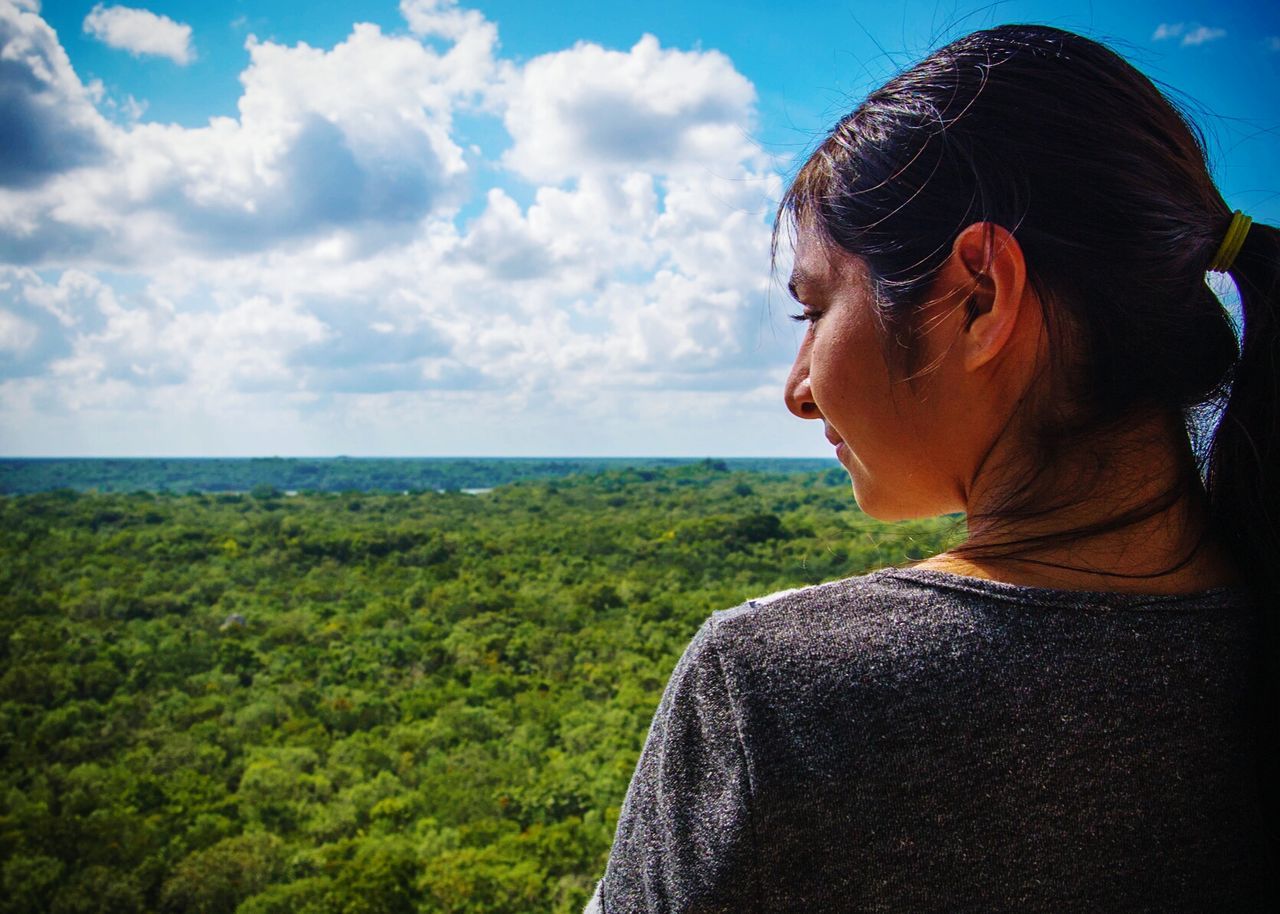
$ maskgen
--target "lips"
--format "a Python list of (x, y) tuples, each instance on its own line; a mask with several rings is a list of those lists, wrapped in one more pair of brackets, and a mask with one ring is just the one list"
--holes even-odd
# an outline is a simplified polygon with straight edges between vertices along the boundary
[(834, 430), (830, 425), (824, 425), (824, 431), (826, 439), (834, 446), (838, 447), (843, 444), (843, 440)]

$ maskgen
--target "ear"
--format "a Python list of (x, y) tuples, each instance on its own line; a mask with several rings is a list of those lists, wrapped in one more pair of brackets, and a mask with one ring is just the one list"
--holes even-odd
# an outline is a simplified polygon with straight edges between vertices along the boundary
[(966, 305), (967, 313), (958, 343), (962, 348), (964, 370), (971, 372), (984, 366), (1007, 350), (1027, 306), (1026, 298), (1028, 291), (1025, 260), (1018, 242), (1006, 229), (992, 222), (973, 223), (961, 231), (955, 240), (947, 268), (950, 273), (972, 290)]

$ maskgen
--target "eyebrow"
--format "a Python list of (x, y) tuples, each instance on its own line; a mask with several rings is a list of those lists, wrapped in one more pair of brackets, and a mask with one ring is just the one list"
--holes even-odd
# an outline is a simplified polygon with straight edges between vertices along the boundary
[(787, 284), (787, 288), (791, 296), (798, 301), (800, 301), (799, 288), (806, 286), (812, 286), (815, 282), (815, 277), (796, 266), (793, 270)]

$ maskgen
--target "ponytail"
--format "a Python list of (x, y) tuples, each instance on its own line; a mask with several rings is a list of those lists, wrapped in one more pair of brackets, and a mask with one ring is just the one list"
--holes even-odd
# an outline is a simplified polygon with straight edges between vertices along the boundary
[(1280, 757), (1280, 229), (1254, 223), (1230, 271), (1241, 297), (1243, 328), (1240, 355), (1230, 375), (1230, 396), (1209, 450), (1206, 481), (1211, 523), (1220, 542), (1227, 548), (1254, 593), (1260, 609), (1263, 677), (1266, 686), (1253, 710), (1256, 732), (1261, 749), (1258, 775), (1272, 858), (1280, 851), (1280, 789), (1275, 776), (1275, 759)]
[[(1209, 451), (1207, 481), (1211, 521), (1221, 542), (1226, 546), (1269, 616), (1280, 612), (1280, 533), (1280, 229), (1256, 223), (1252, 225), (1230, 272), (1239, 291), (1243, 315), (1243, 331), (1240, 355), (1230, 375), (1230, 395)], [(1272, 626), (1280, 630), (1280, 619)]]

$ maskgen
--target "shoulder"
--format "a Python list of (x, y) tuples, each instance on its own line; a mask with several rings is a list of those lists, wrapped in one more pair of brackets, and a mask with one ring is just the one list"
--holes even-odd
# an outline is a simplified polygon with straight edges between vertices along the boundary
[(981, 598), (934, 587), (910, 573), (886, 570), (818, 585), (778, 592), (712, 614), (697, 637), (725, 663), (736, 666), (762, 663), (805, 666), (851, 662), (866, 657), (882, 664), (888, 657), (912, 655), (973, 636), (983, 622)]
[(672, 679), (713, 683), (731, 709), (740, 735), (754, 758), (764, 753), (787, 759), (841, 749), (832, 742), (841, 731), (846, 737), (880, 731), (893, 722), (933, 711), (914, 707), (921, 702), (930, 705), (941, 684), (954, 679), (957, 669), (981, 661), (992, 633), (981, 608), (963, 595), (932, 587), (908, 574), (885, 571), (762, 597), (712, 614), (693, 638)]
[(938, 698), (954, 685), (958, 672), (982, 656), (990, 635), (979, 600), (932, 586), (908, 573), (885, 571), (761, 597), (712, 614), (698, 630), (673, 674), (669, 702), (659, 716), (677, 716), (686, 708), (725, 708), (751, 783), (771, 796), (787, 785), (823, 783), (848, 766), (848, 759), (869, 757), (870, 748), (919, 728), (919, 722), (937, 716)]

